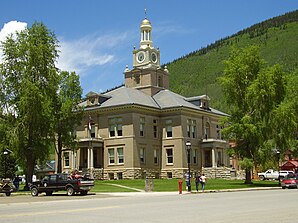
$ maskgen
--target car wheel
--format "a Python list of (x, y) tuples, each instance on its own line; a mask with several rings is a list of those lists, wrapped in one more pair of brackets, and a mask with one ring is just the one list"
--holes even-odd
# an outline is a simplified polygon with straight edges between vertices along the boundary
[(259, 176), (260, 181), (261, 180), (265, 180), (265, 178), (262, 174), (261, 176)]
[(283, 186), (282, 189), (283, 189), (287, 188)]
[(34, 196), (38, 196), (38, 189), (35, 187), (31, 189), (31, 195)]
[(69, 196), (73, 196), (74, 194), (74, 189), (72, 187), (68, 187), (67, 190), (67, 195)]
[(47, 197), (48, 196), (50, 196), (54, 193), (51, 191), (50, 191), (46, 192)]
[(10, 196), (11, 194), (11, 192), (6, 192), (6, 196)]

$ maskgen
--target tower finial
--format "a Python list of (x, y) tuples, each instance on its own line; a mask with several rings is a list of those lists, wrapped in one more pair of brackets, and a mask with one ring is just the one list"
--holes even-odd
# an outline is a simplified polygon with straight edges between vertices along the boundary
[(147, 9), (145, 7), (144, 11), (145, 15), (145, 19), (147, 19)]

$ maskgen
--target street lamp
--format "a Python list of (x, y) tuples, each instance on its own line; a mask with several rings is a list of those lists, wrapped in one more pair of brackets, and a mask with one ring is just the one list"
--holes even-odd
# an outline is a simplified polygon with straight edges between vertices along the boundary
[(280, 167), (279, 163), (280, 159), (280, 152), (278, 149), (276, 152), (278, 164), (278, 183), (279, 181), (278, 185), (280, 186), (281, 185), (280, 180)]
[(3, 152), (4, 156), (4, 177), (6, 180), (7, 176), (7, 169), (8, 157), (9, 153), (13, 152), (7, 149), (6, 148)]
[(191, 181), (190, 166), (190, 156), (191, 146), (191, 142), (187, 141), (186, 144), (187, 157), (188, 167), (188, 192), (191, 192)]

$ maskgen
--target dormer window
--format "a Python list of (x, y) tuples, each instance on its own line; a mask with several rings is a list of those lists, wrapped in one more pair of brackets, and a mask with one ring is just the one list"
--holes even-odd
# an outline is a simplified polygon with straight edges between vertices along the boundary
[(200, 107), (202, 109), (210, 110), (209, 105), (210, 98), (206, 95), (201, 95), (203, 96), (196, 96), (188, 98), (186, 98), (186, 102), (187, 101), (195, 105), (196, 106)]
[(91, 105), (92, 104), (96, 103), (95, 102), (95, 98), (94, 97), (90, 98)]

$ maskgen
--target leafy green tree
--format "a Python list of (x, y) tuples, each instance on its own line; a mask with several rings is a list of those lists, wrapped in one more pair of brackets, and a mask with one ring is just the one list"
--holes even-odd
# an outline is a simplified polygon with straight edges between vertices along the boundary
[[(274, 128), (275, 130), (279, 123), (283, 123), (284, 127), (281, 133), (274, 132), (276, 140), (279, 144), (279, 148), (285, 145), (289, 148), (294, 152), (294, 157), (298, 157), (298, 69), (291, 73), (288, 78), (286, 93), (287, 91), (286, 97), (281, 107), (277, 110), (275, 114), (276, 118), (274, 123), (271, 123), (276, 126)], [(286, 140), (288, 135), (289, 136), (294, 139), (290, 142)], [(292, 129), (296, 129), (293, 132)]]
[(11, 114), (14, 118), (11, 138), (14, 149), (19, 159), (20, 163), (26, 171), (26, 183), (31, 182), (35, 164), (40, 160), (47, 158), (49, 149), (52, 143), (52, 137), (54, 129), (54, 121), (53, 98), (55, 97), (58, 87), (58, 75), (55, 63), (58, 56), (58, 42), (54, 34), (48, 30), (46, 26), (41, 23), (34, 23), (31, 28), (26, 29), (13, 35), (8, 36), (2, 44), (3, 54), (3, 62), (0, 67), (2, 76), (4, 98), (7, 110), (5, 114)]
[(5, 149), (1, 149), (0, 160), (0, 177), (13, 179), (17, 170), (16, 164), (16, 160), (13, 154), (11, 154), (10, 150)]
[(76, 145), (75, 140), (76, 136), (74, 132), (75, 127), (80, 124), (82, 117), (82, 109), (78, 105), (81, 99), (82, 89), (80, 85), (79, 76), (74, 72), (68, 73), (70, 72), (62, 71), (60, 75), (59, 91), (58, 91), (55, 103), (55, 109), (56, 131), (55, 131), (57, 142), (55, 145), (56, 152), (58, 159), (57, 167), (57, 171), (59, 174), (62, 170), (62, 151), (63, 147), (71, 149), (75, 149)]
[[(224, 75), (220, 79), (225, 96), (230, 107), (230, 111), (231, 117), (226, 120), (229, 124), (224, 133), (228, 138), (236, 142), (235, 152), (241, 158), (246, 160), (246, 165), (250, 159), (256, 165), (260, 163), (260, 150), (268, 154), (269, 149), (273, 155), (272, 149), (275, 148), (284, 152), (288, 146), (292, 138), (290, 132), (294, 132), (295, 126), (295, 120), (291, 106), (284, 106), (283, 102), (286, 95), (286, 75), (278, 65), (270, 67), (265, 65), (259, 54), (259, 48), (254, 46), (243, 49), (238, 49), (234, 48), (229, 58), (225, 63)], [(251, 172), (248, 164), (246, 167), (246, 178), (245, 183), (251, 183)], [(287, 123), (292, 123), (288, 126), (283, 126), (281, 120), (288, 117)]]

